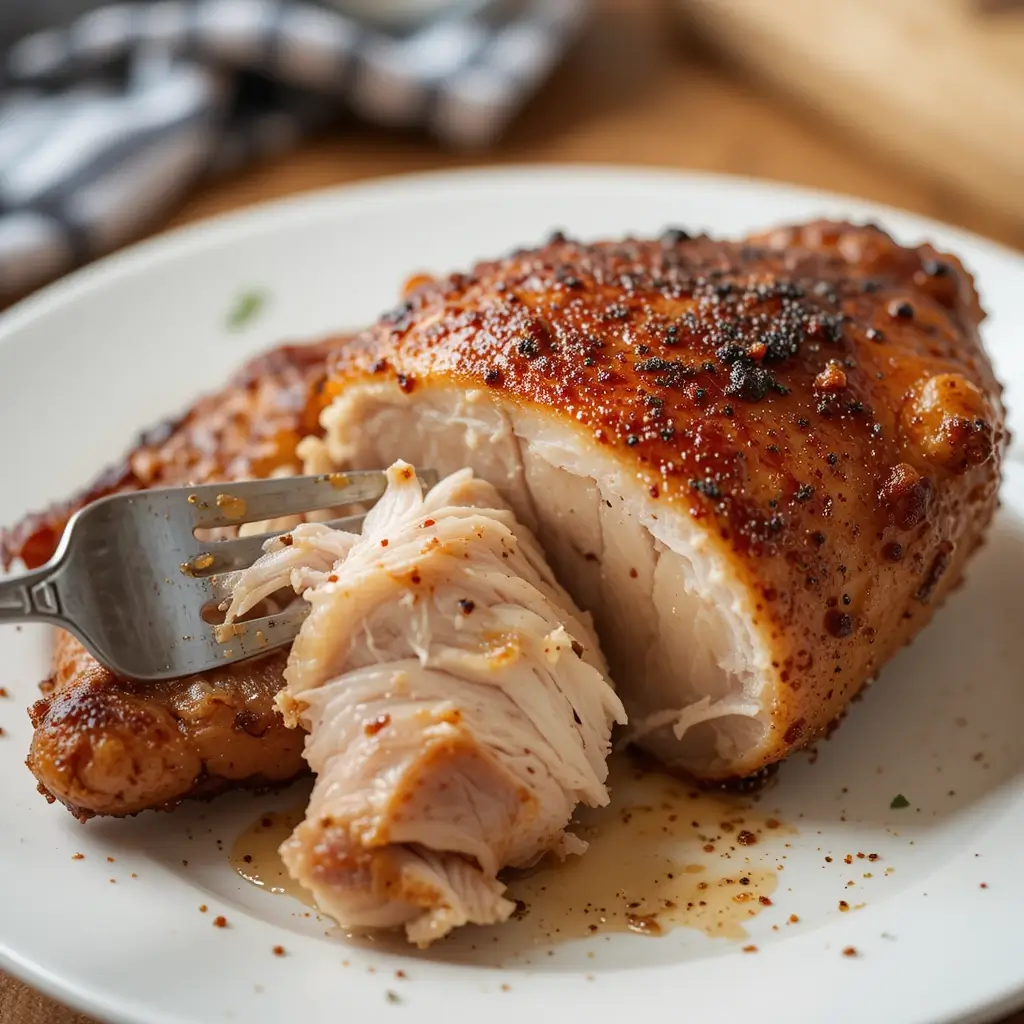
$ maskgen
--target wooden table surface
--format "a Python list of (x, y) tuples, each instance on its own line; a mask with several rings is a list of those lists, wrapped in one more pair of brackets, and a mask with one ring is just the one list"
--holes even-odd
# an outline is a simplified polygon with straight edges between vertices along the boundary
[[(419, 138), (398, 136), (369, 127), (353, 126), (267, 165), (199, 189), (165, 227), (174, 227), (249, 204), (317, 188), (391, 174), (473, 165), (575, 161), (651, 165), (751, 175), (856, 195), (942, 219), (1024, 250), (1024, 225), (1007, 219), (978, 199), (952, 192), (847, 138), (809, 111), (801, 110), (681, 36), (675, 23), (657, 0), (599, 0), (597, 14), (587, 34), (542, 94), (533, 101), (497, 148), (472, 158), (443, 152)], [(5, 1024), (92, 1024), (88, 1019), (61, 1007), (0, 973), (0, 1023)], [(1023, 1013), (1005, 1024), (1024, 1024)]]

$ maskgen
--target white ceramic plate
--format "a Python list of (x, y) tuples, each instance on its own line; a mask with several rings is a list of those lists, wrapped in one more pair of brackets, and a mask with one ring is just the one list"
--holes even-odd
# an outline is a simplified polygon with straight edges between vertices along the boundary
[[(0, 631), (0, 682), (14, 697), (0, 702), (0, 965), (103, 1020), (139, 1024), (267, 1024), (296, 1019), (308, 1024), (408, 1016), (432, 1024), (462, 1013), (500, 1023), (576, 1019), (602, 1024), (637, 1016), (697, 1021), (920, 1022), (992, 1019), (1024, 996), (1024, 910), (1020, 881), (1024, 818), (1024, 765), (1020, 582), (1024, 575), (1024, 467), (1010, 464), (998, 521), (965, 586), (917, 641), (894, 661), (816, 760), (794, 758), (766, 800), (799, 833), (753, 849), (753, 863), (784, 864), (773, 904), (748, 926), (755, 953), (683, 928), (657, 939), (627, 934), (513, 958), (503, 967), (467, 965), (449, 950), (413, 958), (344, 943), (288, 898), (270, 896), (238, 880), (218, 847), (276, 799), (242, 794), (165, 815), (82, 826), (40, 799), (23, 761), (31, 732), (23, 710), (48, 668), (44, 631)], [(199, 226), (133, 249), (47, 289), (0, 320), (0, 522), (67, 493), (120, 453), (136, 431), (216, 385), (247, 356), (275, 342), (369, 321), (391, 302), (408, 272), (455, 268), (546, 236), (556, 226), (584, 237), (655, 232), (670, 222), (729, 235), (776, 223), (824, 215), (879, 219), (907, 243), (927, 237), (958, 252), (976, 273), (990, 317), (985, 336), (1012, 405), (1024, 414), (1024, 259), (978, 238), (861, 202), (758, 183), (665, 173), (570, 168), (515, 170), (400, 179), (304, 197)], [(266, 288), (270, 303), (244, 331), (228, 332), (225, 318), (238, 293)], [(861, 851), (881, 854), (873, 870), (844, 856)], [(909, 809), (889, 808), (896, 793), (907, 794)], [(230, 929), (210, 927), (217, 913), (228, 916)], [(842, 914), (839, 900), (864, 907)]]

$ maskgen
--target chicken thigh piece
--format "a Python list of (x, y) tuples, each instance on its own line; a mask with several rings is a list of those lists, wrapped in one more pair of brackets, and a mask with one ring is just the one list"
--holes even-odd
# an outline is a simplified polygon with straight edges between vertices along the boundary
[(750, 776), (821, 735), (893, 654), (916, 635), (960, 578), (995, 509), (1005, 435), (999, 387), (978, 337), (981, 310), (970, 278), (958, 261), (927, 246), (904, 249), (878, 228), (814, 222), (731, 243), (669, 231), (660, 239), (582, 244), (557, 236), (546, 245), (414, 287), (398, 308), (332, 357), (323, 440), (304, 441), (299, 453), (351, 469), (385, 465), (397, 456), (447, 472), (466, 465), (496, 486), (543, 543), (560, 582), (593, 617), (636, 740), (663, 762), (710, 781)]
[[(540, 541), (560, 581), (594, 619), (637, 740), (664, 761), (710, 781), (748, 776), (819, 737), (900, 646), (914, 638), (960, 579), (994, 512), (1006, 438), (1000, 390), (977, 332), (983, 315), (970, 277), (958, 260), (927, 245), (904, 248), (878, 228), (814, 222), (730, 242), (669, 232), (657, 240), (580, 244), (563, 239), (420, 286), (355, 343), (341, 336), (307, 348), (289, 347), (249, 366), (226, 391), (199, 402), (178, 427), (142, 441), (122, 472), (97, 482), (93, 495), (193, 479), (223, 479), (296, 468), (296, 441), (307, 471), (385, 466), (399, 457), (449, 473), (466, 466), (493, 485)], [(174, 783), (154, 744), (139, 750), (122, 744), (125, 707), (173, 725), (178, 713), (162, 692), (130, 687), (67, 643), (57, 664), (58, 695), (37, 706), (31, 765), (46, 792), (87, 814), (130, 812), (238, 781), (220, 776), (217, 758), (202, 756), (207, 771)], [(246, 769), (252, 779), (281, 778), (299, 750), (264, 713), (280, 682), (273, 672), (252, 672), (253, 696), (245, 666), (222, 670), (212, 693), (228, 692), (229, 707), (251, 699), (259, 720), (228, 716), (218, 699), (197, 704), (209, 751), (230, 748), (241, 722), (252, 730)], [(89, 494), (0, 536), (0, 554), (38, 565), (53, 553), (67, 517)]]
[(390, 469), (388, 490), (366, 519), (361, 537), (314, 523), (297, 527), (240, 577), (228, 614), (228, 623), (264, 596), (289, 584), (312, 605), (285, 669), (286, 688), (277, 700), (288, 723), (308, 730), (305, 757), (318, 776), (305, 819), (281, 848), (291, 875), (313, 893), (320, 908), (346, 927), (404, 927), (411, 941), (425, 945), (464, 923), (500, 923), (514, 910), (496, 876), (502, 867), (529, 867), (547, 852), (580, 853), (586, 845), (565, 831), (576, 804), (604, 805), (611, 725), (625, 720), (591, 626), (555, 580), (536, 541), (518, 524), (493, 487), (465, 471), (447, 477), (424, 497), (412, 467), (398, 462)]
[[(282, 684), (285, 655), (281, 652), (244, 664), (224, 666), (203, 674), (153, 685), (132, 683), (105, 669), (69, 634), (60, 633), (54, 649), (53, 673), (43, 686), (45, 696), (30, 709), (35, 732), (27, 761), (45, 798), (60, 801), (81, 821), (96, 815), (131, 815), (147, 809), (172, 809), (184, 798), (211, 796), (228, 789), (283, 784), (304, 771), (301, 736), (284, 727), (273, 701)], [(248, 362), (222, 389), (199, 399), (183, 416), (147, 431), (121, 464), (110, 468), (81, 495), (25, 519), (10, 531), (0, 531), (0, 567), (20, 560), (29, 568), (43, 564), (54, 554), (69, 516), (91, 501), (117, 492), (291, 473), (302, 468), (294, 451), (300, 439), (316, 432), (327, 345), (283, 346)]]

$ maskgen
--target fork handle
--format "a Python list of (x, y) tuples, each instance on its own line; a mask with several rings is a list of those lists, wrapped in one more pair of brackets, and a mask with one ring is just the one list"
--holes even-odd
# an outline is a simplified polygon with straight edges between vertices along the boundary
[(66, 620), (63, 614), (56, 582), (57, 574), (55, 565), (51, 563), (39, 569), (30, 571), (13, 578), (0, 580), (0, 623), (45, 622), (56, 624), (65, 624)]

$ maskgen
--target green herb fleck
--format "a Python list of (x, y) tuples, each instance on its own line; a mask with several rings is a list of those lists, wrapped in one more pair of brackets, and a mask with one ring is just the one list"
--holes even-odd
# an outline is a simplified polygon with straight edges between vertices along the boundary
[(387, 990), (385, 994), (386, 998), (389, 1003), (397, 1004), (401, 1001), (399, 995), (392, 990)]
[(897, 794), (892, 800), (890, 806), (893, 809), (903, 809), (909, 807), (910, 803), (903, 794)]
[(264, 308), (269, 297), (265, 290), (251, 289), (238, 295), (227, 317), (227, 325), (230, 330), (237, 331), (243, 329), (257, 317)]

